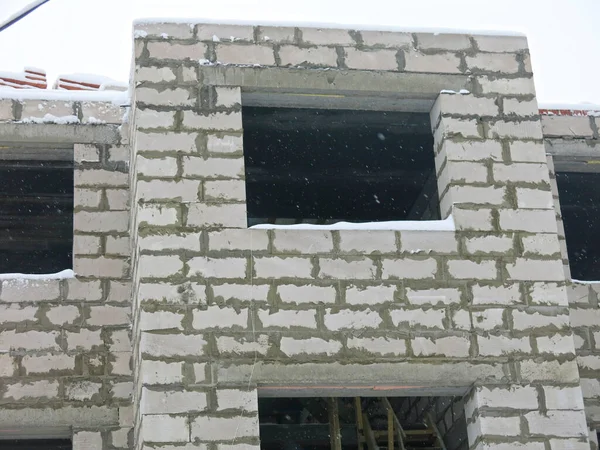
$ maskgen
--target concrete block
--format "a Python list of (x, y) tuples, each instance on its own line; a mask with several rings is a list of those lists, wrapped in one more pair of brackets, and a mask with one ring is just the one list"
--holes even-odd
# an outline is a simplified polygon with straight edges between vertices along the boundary
[(361, 230), (355, 231), (343, 230), (338, 232), (340, 237), (339, 248), (342, 253), (364, 254), (381, 253), (396, 253), (397, 249), (396, 242), (396, 234), (394, 231), (382, 230), (373, 231)]
[(216, 106), (219, 107), (220, 106), (230, 108), (241, 104), (241, 89), (238, 87), (215, 87), (215, 91), (217, 96), (216, 101)]
[(140, 433), (144, 440), (150, 442), (189, 442), (190, 432), (187, 415), (176, 416), (161, 414), (155, 415), (142, 415), (141, 419), (142, 423)]
[(348, 337), (347, 342), (347, 348), (350, 350), (356, 350), (360, 352), (382, 356), (402, 356), (406, 355), (406, 340), (383, 337), (370, 338)]
[(77, 333), (73, 332), (66, 332), (65, 334), (67, 341), (67, 350), (91, 350), (95, 347), (102, 347), (104, 343), (101, 337), (101, 330), (91, 331), (93, 330), (80, 329)]
[(360, 32), (364, 46), (374, 47), (397, 48), (406, 48), (413, 45), (413, 38), (410, 33), (392, 32), (369, 31), (365, 30)]
[(365, 51), (356, 49), (352, 47), (347, 47), (345, 50), (345, 63), (347, 67), (351, 69), (370, 70), (381, 70), (398, 71), (398, 64), (395, 50), (383, 50)]
[(80, 211), (74, 213), (74, 229), (78, 231), (87, 232), (105, 233), (108, 232), (124, 232), (128, 230), (129, 218), (129, 211), (110, 211), (96, 212)]
[(531, 121), (511, 122), (499, 120), (493, 123), (489, 123), (488, 126), (487, 137), (494, 139), (501, 139), (505, 138), (520, 139), (543, 139), (542, 130), (539, 121)]
[(382, 321), (380, 314), (376, 311), (365, 310), (363, 311), (356, 311), (345, 309), (335, 312), (326, 308), (324, 318), (325, 327), (331, 331), (338, 331), (343, 329), (348, 330), (353, 330), (377, 328), (381, 325)]
[(67, 300), (74, 300), (97, 301), (101, 299), (102, 295), (102, 291), (100, 281), (83, 281), (75, 279), (68, 279), (68, 287)]
[(101, 306), (91, 306), (89, 312), (89, 317), (85, 322), (90, 326), (98, 326), (121, 325), (129, 325), (131, 320), (131, 307), (119, 307), (107, 305)]
[(230, 300), (249, 301), (266, 301), (271, 286), (268, 284), (261, 285), (253, 284), (251, 286), (243, 284), (224, 284), (218, 285), (212, 284), (213, 296), (217, 301), (221, 300), (226, 301)]
[(198, 24), (196, 27), (197, 40), (201, 41), (220, 42), (218, 41), (243, 42), (250, 42), (254, 41), (254, 31), (253, 26), (245, 25), (208, 24)]
[[(493, 175), (495, 180), (501, 182), (515, 182), (544, 183), (549, 183), (549, 173), (546, 164), (530, 163), (520, 163), (504, 164), (498, 163), (493, 165)], [(551, 196), (550, 190), (546, 192)], [(521, 193), (523, 196), (523, 191)]]
[(196, 94), (190, 90), (179, 88), (168, 88), (163, 90), (141, 87), (137, 87), (135, 91), (135, 98), (137, 102), (150, 105), (169, 106), (194, 106), (197, 102)]
[(550, 410), (543, 414), (537, 411), (532, 411), (523, 415), (528, 425), (530, 433), (534, 435), (538, 434), (543, 435), (551, 434), (555, 436), (572, 437), (582, 437), (588, 435), (584, 410), (570, 411), (558, 411)]
[(470, 340), (468, 338), (455, 336), (436, 338), (416, 337), (411, 340), (412, 349), (415, 356), (433, 356), (456, 357), (469, 357)]
[(245, 258), (221, 258), (195, 257), (186, 262), (189, 268), (189, 273), (205, 278), (245, 278), (247, 261)]
[(301, 28), (300, 30), (302, 38), (302, 42), (318, 46), (335, 46), (333, 45), (350, 46), (355, 45), (355, 42), (348, 30), (338, 29), (310, 28)]
[(356, 286), (350, 285), (346, 288), (345, 295), (346, 303), (352, 305), (362, 304), (375, 305), (394, 301), (394, 295), (396, 291), (396, 286), (376, 285), (378, 286)]
[(23, 306), (17, 303), (13, 304), (5, 305), (0, 305), (0, 324), (11, 323), (20, 323), (29, 321), (32, 322), (36, 322), (39, 320), (35, 317), (39, 308)]
[[(551, 336), (543, 336), (537, 338), (538, 352), (556, 355), (571, 354), (575, 354), (574, 340), (572, 335), (563, 336), (558, 334)], [(553, 408), (557, 410), (562, 408)]]
[(238, 310), (231, 307), (222, 307), (214, 305), (216, 306), (208, 306), (207, 309), (197, 310), (193, 310), (193, 319), (192, 326), (194, 329), (201, 330), (216, 328), (238, 328), (246, 329), (248, 326), (248, 318), (249, 310), (246, 308), (242, 308)]
[(182, 234), (154, 235), (147, 235), (138, 238), (138, 246), (141, 251), (148, 250), (154, 251), (171, 250), (176, 250), (185, 249), (190, 251), (199, 252), (200, 250), (200, 233), (180, 233)]
[(98, 208), (102, 197), (102, 189), (84, 189), (78, 187), (74, 189), (74, 207), (94, 208)]
[(536, 100), (522, 100), (511, 98), (503, 98), (502, 102), (504, 115), (511, 116), (535, 116), (539, 114), (538, 104)]
[(191, 24), (181, 23), (171, 23), (166, 22), (162, 23), (143, 23), (135, 24), (134, 33), (138, 31), (146, 37), (152, 38), (173, 39), (191, 39), (193, 36), (193, 27)]
[(479, 356), (503, 356), (518, 353), (531, 353), (532, 349), (528, 337), (517, 338), (513, 338), (501, 335), (491, 335), (487, 336), (477, 336), (479, 351)]
[(535, 95), (535, 89), (532, 78), (513, 78), (509, 79), (503, 78), (492, 78), (484, 76), (479, 76), (477, 79), (481, 88), (482, 94), (520, 95)]
[(502, 147), (500, 142), (490, 140), (482, 141), (461, 141), (457, 142), (445, 140), (442, 146), (441, 153), (450, 161), (483, 161), (485, 160), (502, 161)]
[(465, 238), (466, 251), (472, 254), (495, 254), (493, 253), (505, 254), (513, 252), (513, 240), (512, 236), (493, 236), (488, 236)]
[(223, 134), (225, 135), (208, 134), (207, 139), (207, 151), (210, 153), (222, 153), (226, 154), (233, 153), (238, 153), (242, 151), (243, 147), (243, 141), (242, 136), (235, 135), (231, 135)]
[(514, 310), (512, 311), (513, 325), (514, 330), (532, 330), (538, 328), (552, 328), (560, 330), (567, 329), (569, 326), (569, 315), (544, 315), (538, 312), (529, 313), (525, 311)]
[(335, 303), (336, 297), (336, 291), (334, 287), (310, 286), (280, 285), (282, 286), (277, 286), (277, 292), (281, 301), (284, 303), (302, 304), (307, 303), (319, 303), (330, 304)]
[(246, 228), (247, 223), (246, 210), (246, 203), (232, 204), (217, 204), (191, 203), (188, 208), (187, 225), (194, 227), (217, 227), (240, 228)]
[(271, 46), (263, 45), (238, 45), (216, 44), (216, 53), (217, 61), (222, 64), (248, 65), (259, 66), (271, 66), (275, 65), (275, 61), (273, 48)]
[(509, 143), (510, 155), (512, 162), (533, 162), (546, 163), (546, 151), (543, 144), (535, 142), (529, 142), (513, 141)]
[(561, 260), (547, 260), (543, 261), (537, 260), (530, 260), (518, 258), (514, 264), (506, 264), (506, 269), (510, 280), (535, 281), (561, 281), (565, 279), (565, 275), (563, 266)]
[(520, 52), (528, 49), (527, 37), (523, 36), (499, 36), (478, 35), (473, 36), (479, 50), (483, 52), (505, 52), (509, 53)]
[(139, 347), (139, 351), (143, 354), (147, 354), (154, 357), (174, 357), (197, 356), (203, 356), (206, 342), (201, 335), (165, 334), (155, 334), (147, 332), (142, 332)]
[(140, 255), (138, 262), (138, 273), (141, 278), (165, 278), (182, 273), (184, 266), (183, 262), (179, 256), (175, 255), (166, 256)]
[(220, 336), (216, 337), (217, 349), (221, 355), (229, 354), (242, 355), (252, 355), (259, 354), (264, 356), (270, 347), (268, 339), (268, 335), (259, 335), (254, 337), (254, 340), (248, 340), (242, 337), (238, 339), (228, 336)]
[(341, 259), (333, 259), (321, 258), (319, 261), (320, 270), (319, 274), (319, 278), (324, 279), (355, 279), (370, 280), (375, 278), (376, 272), (376, 268), (372, 260), (368, 258), (364, 259), (351, 259), (347, 260)]
[(295, 28), (293, 27), (260, 26), (260, 36), (259, 41), (265, 42), (269, 42), (281, 44), (290, 44), (295, 42)]
[(519, 69), (519, 65), (514, 54), (490, 53), (478, 53), (473, 56), (467, 56), (466, 59), (467, 68), (473, 72), (486, 72), (505, 73), (510, 74), (517, 73)]
[(495, 260), (487, 261), (486, 260), (478, 262), (466, 260), (450, 260), (447, 262), (449, 274), (452, 278), (463, 279), (469, 279), (488, 280), (497, 279), (498, 273)]
[(338, 354), (342, 347), (340, 342), (332, 340), (326, 340), (318, 338), (295, 339), (288, 337), (281, 337), (280, 349), (287, 357), (292, 357), (300, 355), (323, 355), (332, 356)]
[[(472, 138), (477, 139), (481, 139), (482, 135), (477, 121), (468, 119), (460, 119), (442, 116), (440, 120), (437, 128), (434, 133), (434, 142), (441, 142), (443, 137), (452, 137), (457, 136), (466, 139)], [(487, 154), (486, 157), (481, 159), (486, 159), (490, 157)]]
[[(504, 417), (486, 417), (479, 416), (472, 422), (467, 424), (467, 433), (469, 442), (474, 442), (478, 436), (486, 436), (488, 435), (506, 437), (507, 436), (521, 436), (520, 418), (518, 416)], [(511, 450), (515, 449), (515, 447), (510, 446)]]
[(156, 391), (145, 388), (142, 388), (139, 413), (143, 415), (166, 414), (185, 414), (201, 412), (207, 409), (207, 397), (206, 393), (187, 390), (183, 391)]
[(333, 253), (333, 240), (331, 232), (327, 231), (307, 230), (274, 230), (273, 253), (298, 253), (302, 254), (329, 253)]
[(454, 53), (436, 54), (430, 55), (415, 51), (410, 50), (408, 51), (404, 51), (405, 65), (404, 70), (407, 72), (414, 72), (421, 73), (425, 72), (430, 73), (460, 73), (461, 71), (459, 67), (460, 60)]
[(183, 382), (183, 363), (179, 362), (168, 362), (146, 360), (144, 358), (141, 362), (140, 375), (142, 383), (145, 385), (162, 384), (160, 385), (178, 384)]
[(173, 182), (171, 181), (151, 180), (153, 181), (139, 181), (137, 191), (138, 198), (141, 200), (178, 200), (184, 202), (194, 202), (198, 200), (198, 193), (200, 186), (200, 182), (196, 180), (182, 180)]
[(130, 193), (128, 189), (106, 189), (105, 191), (108, 203), (108, 208), (112, 211), (116, 211), (129, 210), (129, 199)]
[(431, 328), (444, 329), (443, 321), (445, 320), (445, 310), (441, 309), (410, 309), (395, 309), (390, 311), (390, 315), (392, 322), (395, 327), (402, 325), (403, 328)]
[(277, 257), (266, 257), (264, 258), (254, 258), (254, 270), (257, 278), (312, 278), (312, 261), (308, 258), (287, 257), (283, 258)]
[(559, 137), (564, 137), (568, 136), (577, 137), (584, 137), (591, 138), (593, 135), (593, 131), (591, 127), (589, 116), (554, 116), (542, 115), (541, 118), (543, 133), (545, 137), (550, 137), (554, 136)]
[(57, 325), (73, 324), (80, 316), (79, 307), (72, 305), (65, 305), (63, 306), (58, 306), (50, 308), (46, 313), (46, 317), (52, 324)]
[[(201, 177), (207, 179), (219, 178), (240, 179), (244, 177), (244, 162), (243, 158), (210, 158), (206, 159), (199, 157), (183, 157), (183, 177)], [(215, 188), (219, 185), (215, 185), (208, 195), (216, 195)], [(241, 189), (238, 186), (238, 191)]]
[(415, 254), (420, 253), (450, 254), (457, 253), (457, 242), (455, 232), (435, 231), (426, 231), (410, 230), (401, 232), (401, 252)]
[(242, 131), (241, 111), (229, 112), (217, 112), (206, 115), (198, 114), (193, 111), (183, 111), (183, 128), (222, 131)]
[(195, 133), (180, 133), (176, 132), (160, 133), (151, 133), (137, 132), (135, 146), (139, 152), (149, 151), (153, 152), (162, 151), (169, 151), (185, 153), (191, 153), (196, 151), (196, 140), (198, 135)]
[(153, 41), (147, 43), (147, 49), (149, 53), (149, 57), (154, 59), (183, 61), (184, 60), (190, 60), (197, 61), (205, 58), (207, 49), (206, 44), (202, 43), (174, 43), (166, 41)]
[(59, 281), (55, 280), (25, 280), (15, 279), (13, 280), (6, 280), (2, 281), (2, 288), (0, 296), (0, 300), (4, 303), (21, 302), (34, 302), (48, 300), (56, 300), (59, 296)]
[(448, 305), (460, 303), (461, 291), (455, 288), (420, 289), (406, 288), (406, 297), (411, 305)]
[(139, 314), (137, 321), (137, 326), (141, 331), (162, 330), (174, 329), (183, 330), (182, 321), (185, 315), (168, 311), (154, 311), (150, 312), (142, 310)]
[(425, 33), (418, 33), (416, 36), (417, 44), (418, 48), (426, 50), (445, 50), (454, 51), (467, 50), (471, 48), (471, 44), (469, 36), (463, 34)]
[(242, 390), (238, 389), (219, 389), (216, 391), (217, 405), (218, 403), (217, 410), (221, 411), (233, 409), (248, 412), (254, 412), (258, 411), (258, 397), (256, 391), (252, 389), (246, 389)]
[(496, 286), (474, 285), (472, 286), (473, 298), (473, 305), (514, 305), (522, 303), (519, 285), (515, 283), (516, 284), (507, 284), (503, 286)]
[[(153, 226), (163, 226), (176, 225), (180, 221), (179, 216), (179, 211), (175, 208), (161, 205), (145, 204), (139, 207), (137, 215), (138, 226), (150, 225)], [(145, 240), (142, 237), (140, 241)]]
[(282, 66), (312, 66), (337, 67), (337, 53), (335, 49), (326, 47), (308, 48), (301, 48), (289, 45), (284, 45), (279, 50), (279, 55)]
[(59, 385), (58, 381), (42, 380), (38, 381), (11, 383), (6, 383), (3, 398), (4, 401), (9, 400), (17, 401), (31, 399), (39, 399), (43, 398), (50, 399), (58, 397)]
[(304, 328), (316, 329), (317, 325), (314, 310), (280, 310), (276, 312), (272, 312), (265, 310), (259, 310), (257, 314), (264, 328), (284, 328), (288, 329), (297, 327)]
[(138, 155), (136, 158), (136, 164), (137, 174), (150, 177), (167, 177), (171, 178), (177, 175), (178, 167), (176, 158), (172, 157), (150, 158), (145, 158), (144, 156)]
[(172, 68), (166, 67), (156, 67), (152, 66), (148, 67), (142, 67), (136, 66), (134, 73), (134, 82), (148, 82), (155, 83), (172, 82), (176, 80), (176, 76)]
[(103, 448), (102, 436), (100, 432), (82, 431), (78, 431), (73, 433), (72, 444), (74, 450), (99, 450)]
[(537, 410), (538, 406), (538, 397), (537, 390), (532, 386), (511, 386), (509, 387), (498, 387), (494, 388), (482, 387), (477, 388), (476, 393), (476, 403), (478, 408), (486, 407), (491, 408), (495, 408), (527, 410)]
[(172, 129), (174, 125), (174, 112), (170, 111), (157, 111), (150, 109), (136, 109), (136, 124), (139, 129), (153, 129), (157, 128), (168, 129)]
[(83, 381), (76, 381), (72, 382), (66, 386), (65, 393), (65, 397), (70, 400), (82, 401), (91, 400), (95, 396), (100, 395), (100, 391), (102, 388), (102, 383), (98, 383), (87, 381), (81, 380)]
[(560, 246), (557, 234), (536, 234), (531, 236), (523, 236), (522, 241), (523, 251), (525, 256), (532, 255), (549, 255), (560, 254)]
[(251, 437), (259, 437), (259, 424), (258, 415), (252, 416), (238, 416), (231, 417), (222, 417), (200, 416), (191, 421), (191, 437), (192, 441), (196, 439), (204, 441), (232, 441), (232, 431), (238, 438)]
[(223, 229), (225, 230), (210, 232), (208, 233), (209, 251), (230, 250), (239, 250), (266, 251), (268, 248), (269, 240), (267, 230), (255, 229), (257, 230), (239, 229)]
[(218, 180), (216, 181), (208, 181), (204, 182), (204, 199), (207, 201), (235, 201), (246, 202), (246, 183), (242, 180)]
[(575, 306), (571, 306), (569, 310), (570, 314), (571, 325), (574, 327), (596, 327), (600, 322), (600, 310), (594, 307), (590, 308), (579, 308)]
[[(48, 354), (44, 355), (24, 355), (21, 362), (22, 367), (25, 369), (27, 375), (42, 374), (52, 373), (54, 371), (67, 371), (71, 372), (75, 370), (75, 357), (70, 355), (62, 354)], [(11, 375), (4, 375), (7, 376), (11, 376), (13, 370), (8, 370)], [(8, 367), (12, 369), (12, 361)]]
[(536, 233), (556, 233), (556, 223), (555, 212), (552, 210), (519, 210), (501, 209), (499, 212), (499, 222), (501, 230), (512, 231), (522, 231)]
[(382, 260), (382, 279), (431, 279), (435, 278), (437, 271), (437, 263), (435, 259), (431, 258), (417, 260), (413, 259), (386, 259)]
[(473, 329), (478, 330), (490, 331), (491, 330), (506, 329), (503, 317), (503, 308), (490, 308), (485, 310), (477, 311), (472, 311), (472, 317)]
[(520, 188), (516, 188), (517, 198), (517, 204), (518, 208), (529, 209), (554, 209), (554, 205), (551, 191), (546, 191), (539, 189)]

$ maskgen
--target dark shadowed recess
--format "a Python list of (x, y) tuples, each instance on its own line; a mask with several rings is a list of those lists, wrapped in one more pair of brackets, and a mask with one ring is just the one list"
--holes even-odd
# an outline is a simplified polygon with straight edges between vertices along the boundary
[(571, 273), (572, 278), (587, 281), (600, 280), (600, 173), (562, 172), (557, 171), (556, 175), (559, 192), (560, 203), (564, 226)]
[(73, 163), (69, 161), (23, 160), (1, 160), (0, 165), (0, 273), (51, 273), (72, 268), (73, 222)]
[(29, 439), (27, 440), (0, 440), (0, 449), (5, 450), (72, 450), (72, 441), (65, 439)]
[(439, 210), (433, 144), (429, 115), (425, 113), (255, 107), (244, 107), (242, 111), (249, 225), (260, 223), (328, 223), (339, 221), (361, 222), (397, 220), (439, 220)]

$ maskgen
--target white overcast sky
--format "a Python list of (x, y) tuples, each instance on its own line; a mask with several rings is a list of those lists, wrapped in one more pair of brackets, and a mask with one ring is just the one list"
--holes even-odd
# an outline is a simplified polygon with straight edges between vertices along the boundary
[[(581, 103), (586, 102), (600, 104), (600, 29), (597, 25), (600, 14), (600, 0), (292, 0), (51, 0), (18, 23), (0, 34), (0, 70), (21, 71), (25, 65), (45, 68), (50, 79), (64, 73), (93, 73), (124, 81), (128, 80), (131, 60), (132, 21), (137, 18), (155, 17), (200, 18), (254, 21), (318, 22), (391, 27), (414, 27), (520, 31), (528, 35), (539, 102)], [(0, 0), (0, 20), (27, 5), (32, 0)]]

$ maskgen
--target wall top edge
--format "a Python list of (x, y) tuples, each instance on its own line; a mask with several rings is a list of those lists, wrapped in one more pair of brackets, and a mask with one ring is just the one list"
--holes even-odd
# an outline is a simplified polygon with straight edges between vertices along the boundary
[(322, 29), (338, 29), (364, 31), (411, 33), (444, 34), (471, 35), (505, 37), (521, 37), (525, 38), (526, 34), (518, 31), (510, 30), (463, 29), (457, 28), (430, 27), (395, 26), (385, 25), (361, 24), (315, 22), (266, 21), (264, 20), (242, 20), (195, 18), (189, 17), (180, 18), (158, 17), (136, 18), (133, 23), (134, 29), (138, 29), (139, 26), (151, 24), (188, 24), (192, 27), (199, 25), (224, 25), (286, 27), (319, 28)]

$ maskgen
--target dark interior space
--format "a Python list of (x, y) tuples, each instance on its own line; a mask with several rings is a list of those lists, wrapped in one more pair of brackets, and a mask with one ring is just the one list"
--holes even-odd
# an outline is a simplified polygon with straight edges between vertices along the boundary
[(0, 440), (0, 449), (3, 450), (72, 450), (72, 442), (67, 439), (29, 439), (27, 440)]
[(0, 160), (0, 273), (52, 273), (72, 268), (73, 218), (73, 165), (72, 161), (18, 160)]
[(468, 446), (463, 403), (459, 397), (347, 397), (335, 398), (313, 397), (292, 398), (259, 398), (259, 413), (261, 450), (356, 450), (360, 449), (437, 450), (466, 450)]
[(247, 193), (248, 222), (250, 226), (260, 223), (305, 223), (328, 224), (340, 221), (359, 222), (402, 220), (435, 220), (440, 218), (432, 136), (428, 113), (252, 107), (244, 107), (242, 113), (243, 119)]
[(557, 171), (556, 175), (561, 209), (565, 231), (571, 274), (574, 279), (589, 281), (600, 280), (600, 173), (570, 172), (563, 172)]

